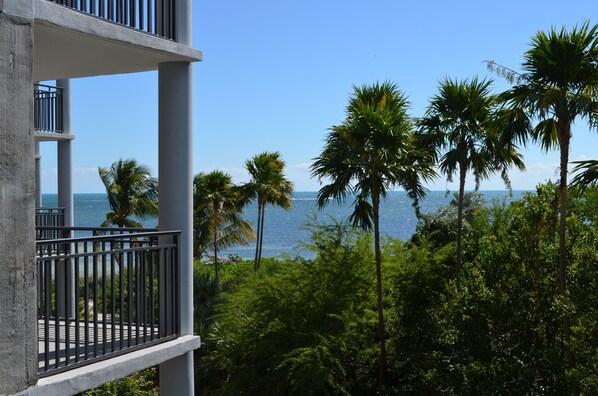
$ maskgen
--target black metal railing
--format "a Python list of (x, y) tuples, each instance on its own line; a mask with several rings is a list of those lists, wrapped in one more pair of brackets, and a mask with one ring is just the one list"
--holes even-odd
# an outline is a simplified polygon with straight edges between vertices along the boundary
[(63, 88), (40, 84), (34, 84), (34, 130), (45, 132), (59, 133), (63, 133)]
[[(179, 332), (179, 250), (178, 243), (180, 232), (128, 232), (119, 234), (37, 241), (38, 303), (39, 375), (44, 376), (64, 371), (100, 360), (176, 338)], [(97, 228), (95, 233), (107, 232)], [(115, 232), (123, 231), (118, 229), (110, 229)]]
[(65, 208), (36, 208), (35, 213), (36, 239), (37, 240), (56, 239), (68, 237), (64, 230), (58, 227), (65, 227)]
[(176, 0), (48, 0), (106, 20), (165, 38), (176, 40), (176, 27), (175, 10)]

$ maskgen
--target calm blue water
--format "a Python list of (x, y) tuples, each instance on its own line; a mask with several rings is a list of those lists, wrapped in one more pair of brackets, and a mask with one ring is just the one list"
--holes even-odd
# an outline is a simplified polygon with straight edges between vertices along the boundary
[[(351, 213), (350, 201), (342, 206), (332, 202), (323, 210), (318, 212), (316, 202), (316, 192), (297, 192), (294, 197), (292, 209), (288, 211), (275, 207), (270, 206), (266, 207), (263, 253), (263, 257), (273, 257), (285, 253), (306, 256), (305, 252), (300, 251), (297, 247), (301, 241), (309, 241), (309, 231), (303, 228), (304, 224), (316, 212), (318, 218), (324, 220), (328, 215), (342, 220)], [(404, 192), (391, 192), (386, 200), (381, 204), (381, 230), (383, 234), (404, 240), (408, 239), (414, 233), (417, 221), (411, 202)], [(99, 226), (105, 218), (105, 214), (110, 210), (106, 195), (102, 194), (75, 194), (74, 199), (75, 212), (74, 219), (76, 226)], [(428, 193), (426, 199), (421, 202), (422, 212), (426, 213), (436, 210), (439, 206), (448, 204), (452, 198), (452, 193), (447, 197), (444, 191), (434, 191)], [(482, 191), (488, 205), (495, 200), (505, 199), (509, 201), (520, 198), (525, 191), (514, 191), (511, 198), (506, 191)], [(236, 254), (244, 258), (253, 258), (255, 250), (255, 245), (230, 247), (224, 254)], [(48, 207), (57, 206), (57, 194), (43, 194), (43, 206)], [(246, 208), (244, 214), (247, 219), (255, 223), (257, 218), (257, 206), (253, 204)], [(157, 219), (146, 219), (145, 221), (139, 220), (146, 227), (154, 228), (158, 223)]]

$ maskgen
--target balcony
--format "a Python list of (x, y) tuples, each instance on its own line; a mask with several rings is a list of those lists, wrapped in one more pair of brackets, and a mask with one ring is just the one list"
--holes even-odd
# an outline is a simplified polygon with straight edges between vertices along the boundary
[(44, 134), (63, 133), (63, 88), (40, 84), (34, 84), (34, 128), (36, 132), (40, 132)]
[[(38, 302), (37, 306), (38, 318), (39, 361), (38, 373), (41, 378), (176, 339), (179, 333), (179, 231), (162, 232), (137, 229), (46, 226), (38, 225), (36, 229), (37, 241)], [(59, 211), (38, 218), (58, 222)]]
[(144, 32), (154, 35), (172, 40), (176, 40), (176, 30), (175, 7), (176, 0), (49, 0), (49, 1), (60, 4), (84, 13)]

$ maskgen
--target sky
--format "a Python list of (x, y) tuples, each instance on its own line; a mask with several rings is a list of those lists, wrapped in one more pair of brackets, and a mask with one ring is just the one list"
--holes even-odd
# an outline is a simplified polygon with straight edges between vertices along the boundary
[[(598, 3), (593, 0), (521, 0), (485, 1), (311, 0), (201, 1), (193, 0), (193, 47), (202, 51), (204, 60), (194, 65), (194, 134), (193, 172), (221, 169), (230, 173), (237, 184), (249, 181), (244, 166), (246, 160), (263, 151), (280, 151), (287, 164), (287, 175), (298, 191), (317, 191), (321, 185), (309, 176), (309, 165), (321, 151), (329, 127), (341, 123), (352, 86), (391, 80), (410, 98), (410, 116), (421, 117), (443, 77), (462, 79), (476, 77), (494, 79), (494, 91), (499, 92), (509, 87), (507, 82), (487, 70), (484, 60), (491, 60), (519, 71), (523, 54), (529, 47), (530, 39), (537, 31), (564, 26), (570, 28), (587, 20), (597, 24)], [(72, 105), (74, 192), (79, 193), (105, 192), (98, 175), (97, 166), (108, 167), (120, 158), (132, 158), (158, 172), (158, 95), (157, 72), (72, 79)], [(557, 151), (544, 152), (533, 142), (522, 150), (528, 172), (510, 172), (513, 190), (528, 190), (549, 179), (557, 180), (559, 155)], [(578, 120), (574, 126), (570, 157), (571, 161), (598, 157), (598, 133), (589, 130), (584, 120)], [(42, 143), (42, 193), (56, 193), (56, 143)], [(497, 176), (481, 183), (481, 190), (504, 190), (502, 179)], [(442, 178), (427, 186), (432, 190), (457, 190), (457, 185)], [(474, 189), (473, 179), (469, 177), (466, 188)]]

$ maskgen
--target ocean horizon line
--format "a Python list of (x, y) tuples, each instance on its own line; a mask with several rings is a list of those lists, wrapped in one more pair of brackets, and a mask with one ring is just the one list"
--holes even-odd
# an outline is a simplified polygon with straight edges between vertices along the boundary
[[(479, 193), (488, 192), (508, 192), (508, 189), (481, 189), (477, 190), (473, 189), (465, 189), (465, 193), (472, 192), (481, 192)], [(90, 194), (97, 195), (101, 194), (106, 195), (108, 194), (104, 191), (105, 192), (74, 192), (73, 195), (81, 195)], [(446, 193), (447, 191), (450, 193), (454, 192), (458, 192), (458, 189), (445, 189), (441, 190), (429, 190), (426, 192), (441, 192)], [(301, 193), (318, 193), (318, 190), (302, 190), (298, 191), (295, 191), (294, 194)], [(536, 189), (514, 189), (510, 191), (517, 192), (532, 192)], [(42, 195), (57, 195), (57, 192), (43, 192)], [(405, 190), (391, 190), (390, 193), (399, 192), (405, 192)]]

